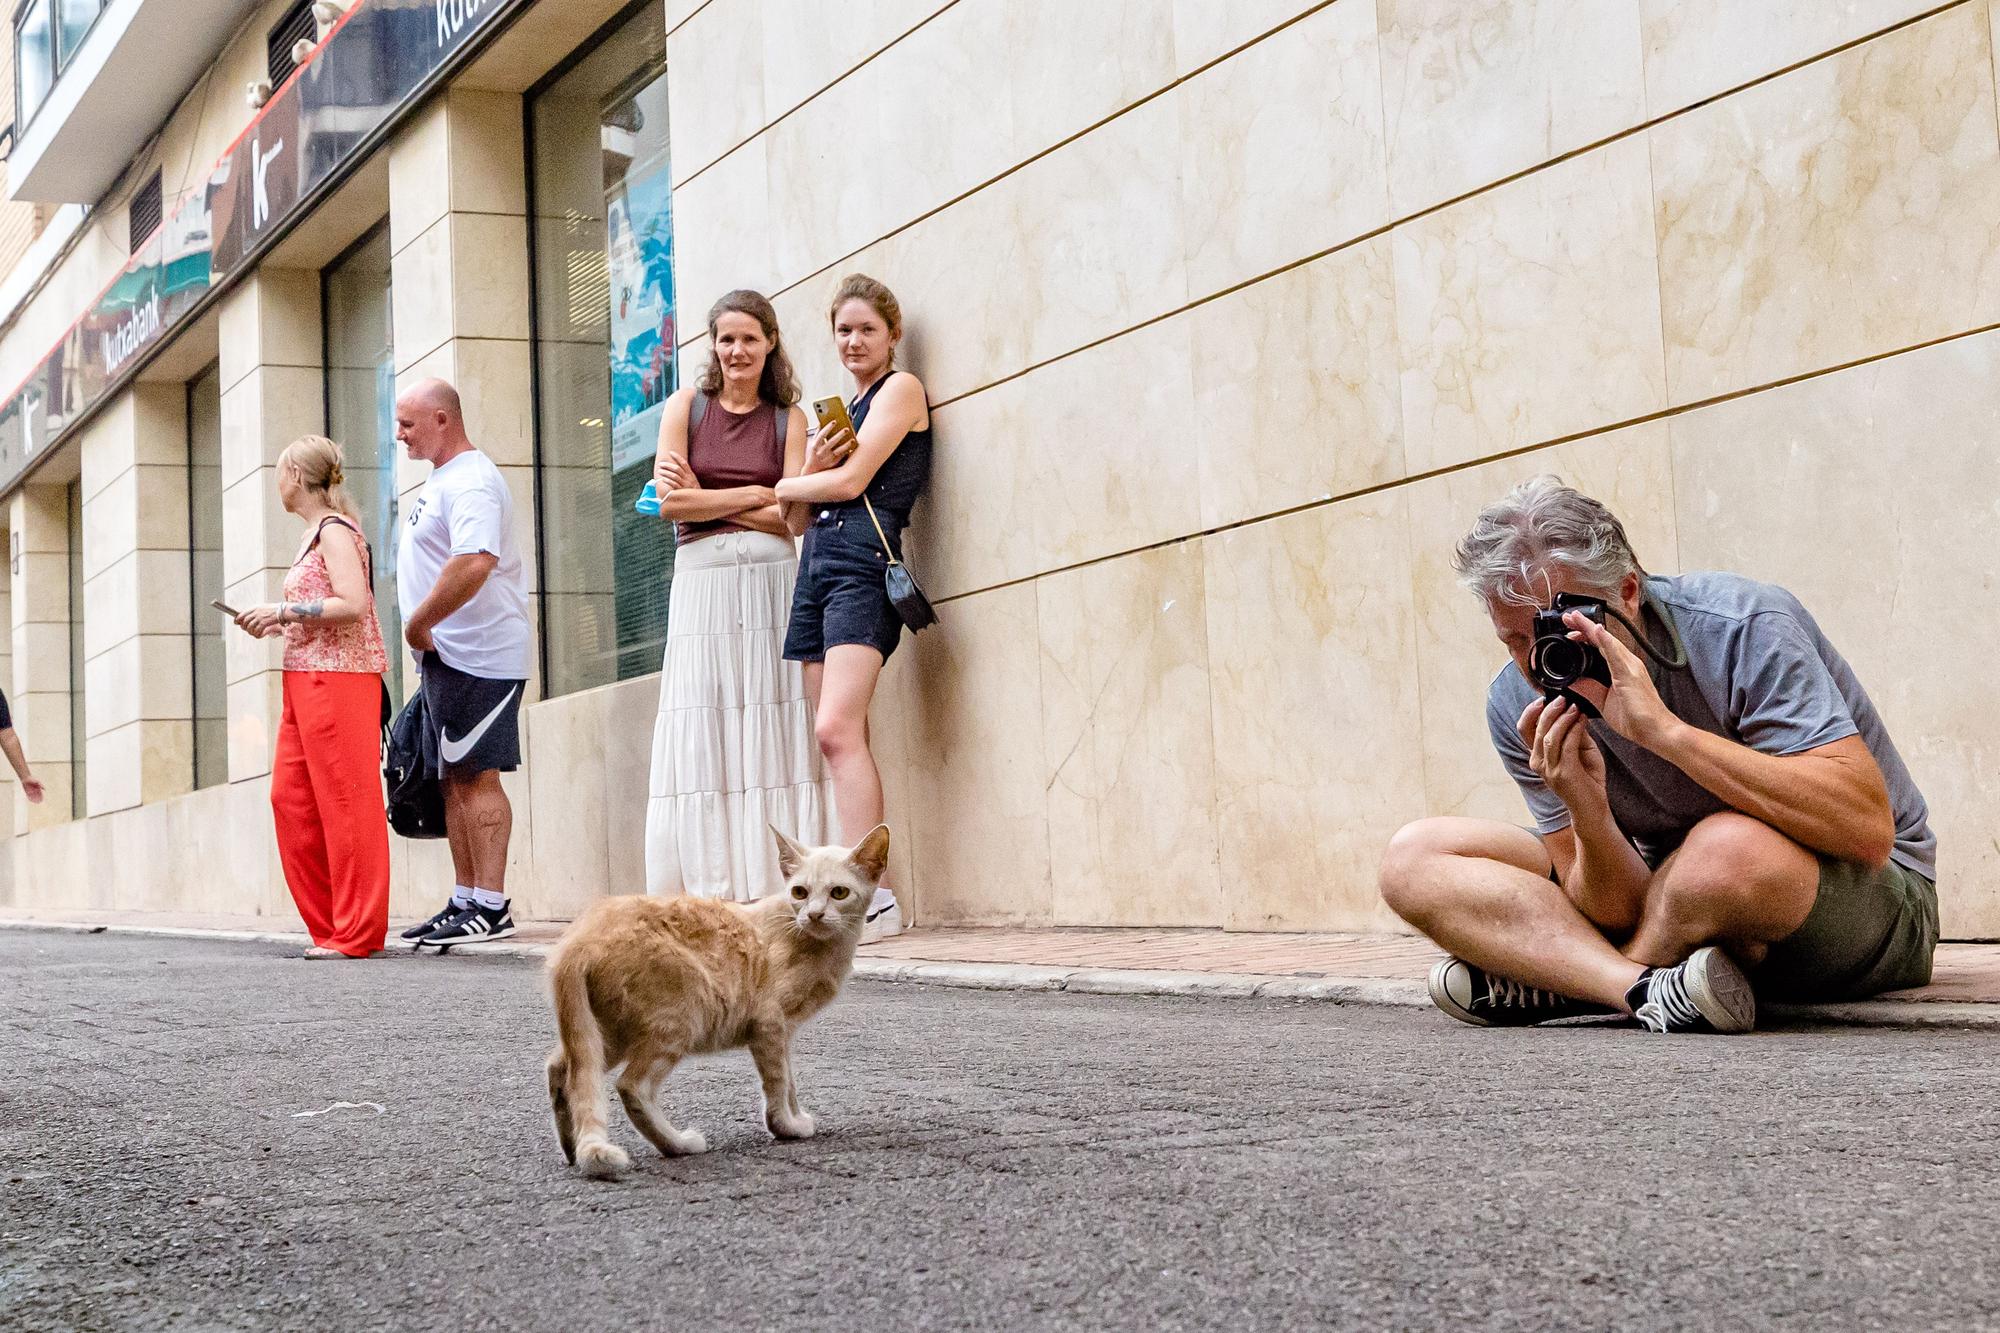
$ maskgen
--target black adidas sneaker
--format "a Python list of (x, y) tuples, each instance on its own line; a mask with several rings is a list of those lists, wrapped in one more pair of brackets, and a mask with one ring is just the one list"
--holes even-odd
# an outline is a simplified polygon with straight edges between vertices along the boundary
[(497, 909), (489, 909), (476, 904), (457, 912), (419, 942), (419, 947), (434, 947), (443, 952), (453, 947), (493, 943), (513, 935), (516, 928), (511, 916), (510, 902)]
[(428, 936), (464, 909), (449, 899), (446, 905), (427, 920), (400, 931), (400, 939), (420, 944)]

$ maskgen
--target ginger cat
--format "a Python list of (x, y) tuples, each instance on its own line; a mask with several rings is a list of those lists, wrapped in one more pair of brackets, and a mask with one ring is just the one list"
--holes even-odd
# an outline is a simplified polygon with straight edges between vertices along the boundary
[(630, 1156), (608, 1139), (604, 1083), (607, 1072), (624, 1066), (615, 1086), (632, 1123), (665, 1156), (699, 1154), (708, 1147), (701, 1132), (674, 1128), (656, 1107), (657, 1089), (676, 1064), (687, 1056), (747, 1046), (761, 1078), (767, 1128), (776, 1138), (810, 1138), (816, 1123), (800, 1106), (790, 1072), (789, 1045), (794, 1031), (831, 1001), (848, 975), (874, 889), (888, 863), (889, 829), (878, 825), (851, 852), (841, 847), (804, 848), (773, 828), (786, 889), (748, 904), (690, 897), (615, 897), (594, 904), (564, 935), (548, 962), (560, 1039), (548, 1062), (548, 1081), (558, 1136), (566, 1158), (589, 1178), (613, 1178), (630, 1166)]

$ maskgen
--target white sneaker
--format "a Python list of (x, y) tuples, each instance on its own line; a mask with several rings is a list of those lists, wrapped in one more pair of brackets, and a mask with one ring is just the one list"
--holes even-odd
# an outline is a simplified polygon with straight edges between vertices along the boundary
[(872, 903), (866, 918), (860, 944), (867, 945), (902, 933), (904, 926), (900, 908), (893, 896), (884, 893), (878, 895)]

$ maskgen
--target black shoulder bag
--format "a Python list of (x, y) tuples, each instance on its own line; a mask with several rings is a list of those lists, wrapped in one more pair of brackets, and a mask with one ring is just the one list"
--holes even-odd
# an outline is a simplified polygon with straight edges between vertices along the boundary
[[(933, 607), (908, 568), (898, 560), (886, 536), (864, 487), (861, 498), (878, 536), (887, 564), (884, 574), (885, 593), (902, 622), (914, 633), (939, 623)], [(866, 401), (871, 400), (876, 389), (890, 377), (886, 375), (865, 392), (850, 409), (850, 415), (858, 407), (865, 419)], [(856, 420), (854, 428), (858, 432), (861, 423)]]

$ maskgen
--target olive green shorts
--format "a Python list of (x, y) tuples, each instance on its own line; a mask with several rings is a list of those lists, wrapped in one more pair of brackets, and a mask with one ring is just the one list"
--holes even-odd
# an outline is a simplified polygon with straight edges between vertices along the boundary
[(1817, 898), (1805, 922), (1795, 932), (1771, 946), (1764, 961), (1750, 973), (1758, 998), (1783, 1003), (1822, 1003), (1854, 1000), (1929, 983), (1939, 931), (1938, 904), (1934, 884), (1917, 872), (1892, 861), (1879, 869), (1821, 856)]

